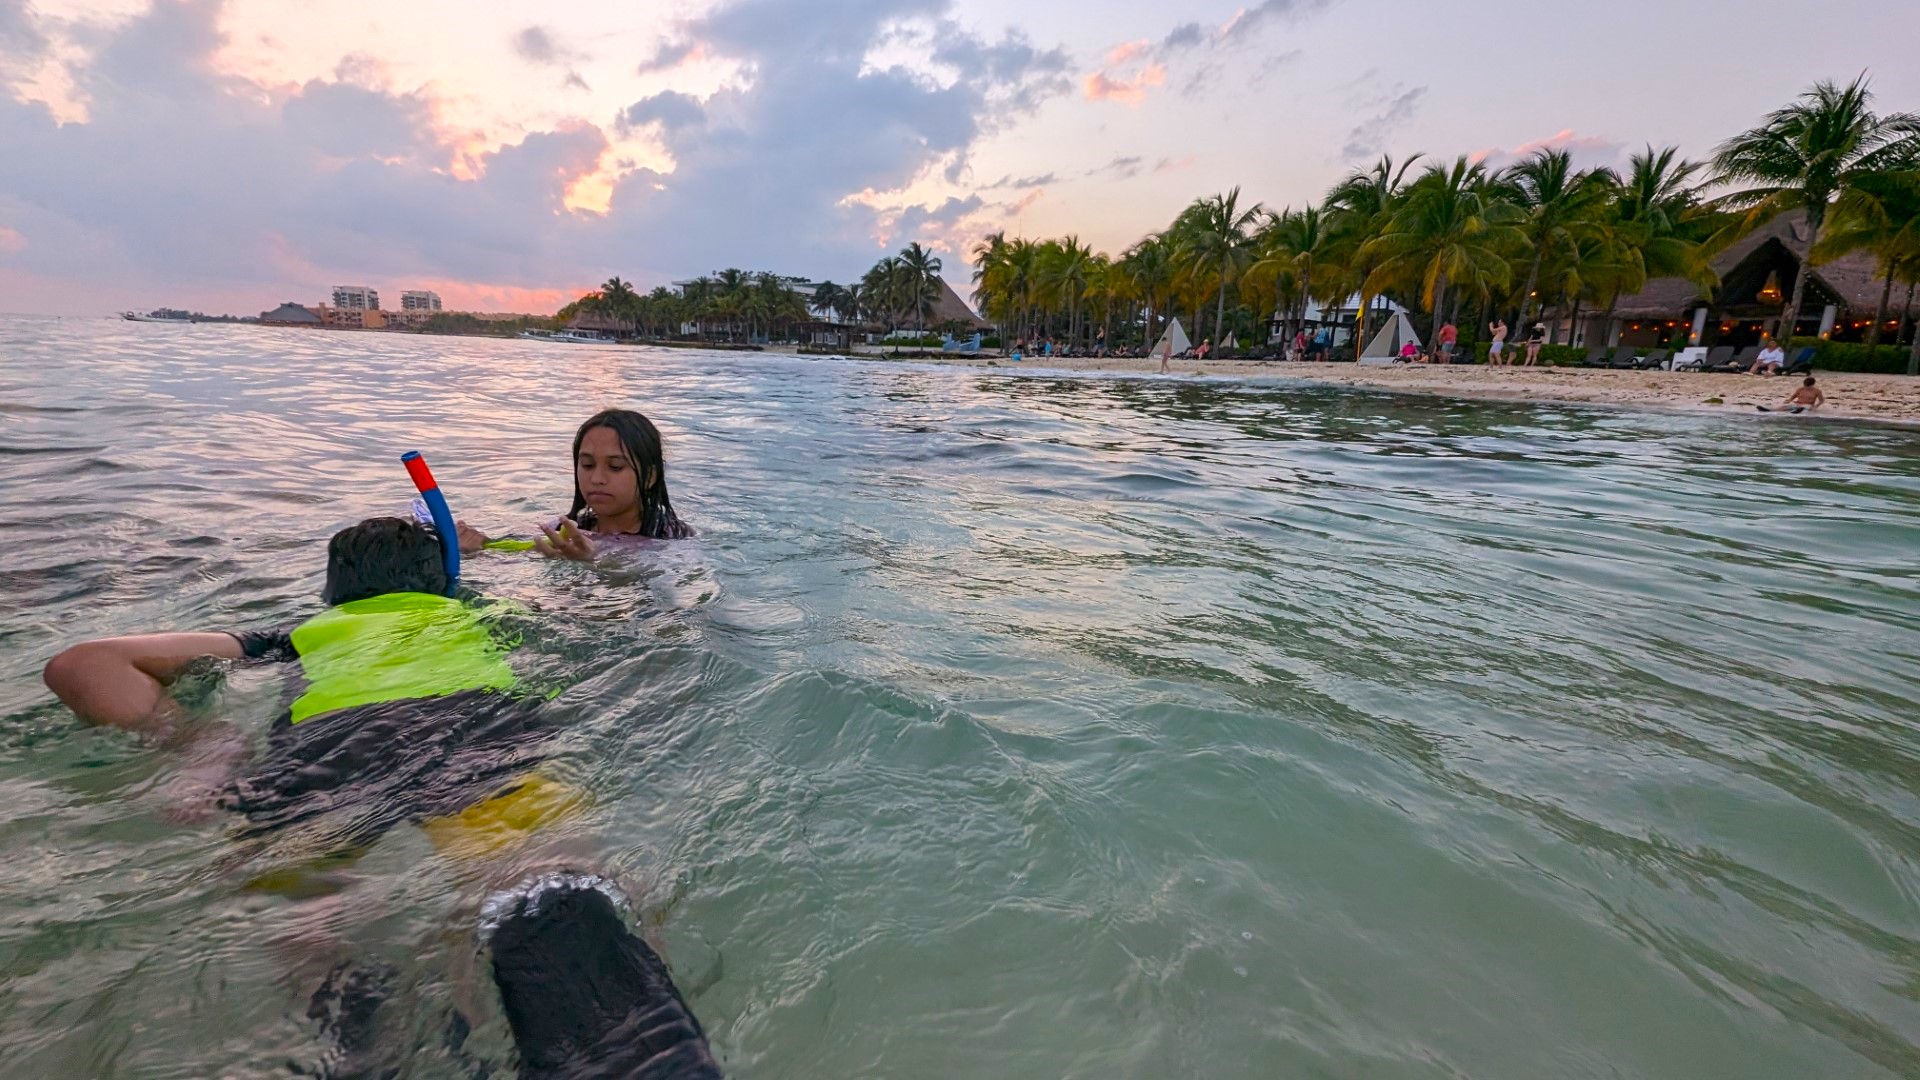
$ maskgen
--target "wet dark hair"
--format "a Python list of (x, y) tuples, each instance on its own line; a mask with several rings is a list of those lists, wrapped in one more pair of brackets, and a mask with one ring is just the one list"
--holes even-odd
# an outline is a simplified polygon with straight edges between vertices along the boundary
[(428, 525), (393, 517), (370, 518), (335, 534), (329, 542), (327, 572), (322, 598), (329, 607), (390, 593), (411, 592), (445, 596), (449, 584), (438, 533)]
[(1815, 377), (1808, 375), (1803, 382), (1803, 386), (1812, 386), (1816, 385)]
[(587, 433), (596, 428), (608, 428), (614, 432), (635, 472), (639, 498), (639, 529), (635, 535), (658, 539), (676, 539), (691, 535), (692, 530), (679, 521), (671, 505), (666, 480), (661, 437), (652, 423), (639, 412), (623, 409), (607, 409), (595, 414), (580, 426), (573, 442), (573, 460), (576, 471), (575, 491), (570, 516), (586, 530), (594, 527), (596, 516), (588, 506), (578, 485), (577, 468), (581, 446)]

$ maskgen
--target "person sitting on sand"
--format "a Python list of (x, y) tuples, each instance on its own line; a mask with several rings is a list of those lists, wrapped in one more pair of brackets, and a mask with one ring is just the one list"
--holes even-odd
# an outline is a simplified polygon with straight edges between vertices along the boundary
[(1497, 318), (1489, 326), (1491, 337), (1489, 352), (1489, 365), (1504, 366), (1507, 362), (1504, 356), (1504, 344), (1510, 328), (1502, 320)]
[(1403, 344), (1399, 357), (1402, 362), (1417, 362), (1419, 355), (1419, 351), (1415, 343), (1410, 340)]
[[(681, 539), (697, 535), (674, 512), (666, 483), (662, 440), (656, 427), (643, 415), (630, 409), (607, 409), (591, 417), (577, 430), (573, 445), (575, 491), (571, 510), (551, 526), (540, 524), (543, 537), (532, 544), (544, 556), (589, 562), (597, 557), (598, 545), (618, 538)], [(464, 522), (457, 522), (462, 553), (477, 552), (498, 541)], [(525, 547), (524, 541), (507, 546)]]
[(1815, 378), (1810, 374), (1785, 402), (1786, 411), (1796, 414), (1815, 411), (1824, 403), (1824, 393), (1817, 387)]
[(1747, 374), (1778, 374), (1785, 363), (1785, 352), (1773, 338), (1767, 338), (1761, 351), (1750, 368)]
[(1211, 351), (1211, 347), (1210, 338), (1205, 338), (1201, 344), (1194, 351), (1194, 358), (1203, 362)]

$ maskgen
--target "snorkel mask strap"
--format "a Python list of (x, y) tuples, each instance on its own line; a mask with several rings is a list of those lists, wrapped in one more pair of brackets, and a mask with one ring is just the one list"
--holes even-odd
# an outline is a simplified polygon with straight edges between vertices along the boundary
[(457, 530), (449, 508), (427, 464), (418, 451), (410, 451), (402, 455), (401, 459), (427, 508), (441, 543), (443, 563), (448, 580), (447, 596), (454, 596), (457, 590), (461, 559)]

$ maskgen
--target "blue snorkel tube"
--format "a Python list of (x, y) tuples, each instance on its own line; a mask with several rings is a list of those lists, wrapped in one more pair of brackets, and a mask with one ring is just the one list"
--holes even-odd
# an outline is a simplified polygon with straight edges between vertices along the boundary
[(448, 505), (427, 464), (418, 451), (410, 451), (402, 455), (401, 459), (427, 508), (442, 545), (443, 564), (448, 578), (447, 596), (454, 596), (457, 590), (461, 559), (457, 529)]

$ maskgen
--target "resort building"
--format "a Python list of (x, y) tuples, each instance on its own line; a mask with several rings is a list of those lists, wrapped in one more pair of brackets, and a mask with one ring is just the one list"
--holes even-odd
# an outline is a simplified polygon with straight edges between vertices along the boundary
[(409, 290), (401, 293), (401, 311), (438, 312), (442, 310), (442, 302), (437, 293), (431, 291)]
[[(1797, 211), (1781, 215), (1731, 245), (1710, 263), (1719, 285), (1711, 290), (1681, 277), (1654, 279), (1635, 295), (1619, 297), (1610, 320), (1605, 312), (1549, 312), (1550, 341), (1579, 345), (1665, 346), (1685, 334), (1685, 345), (1751, 345), (1768, 336), (1780, 337), (1783, 309), (1789, 301), (1801, 263), (1809, 252), (1805, 214)], [(1791, 336), (1862, 341), (1878, 309), (1885, 285), (1873, 256), (1861, 252), (1813, 266)], [(1899, 320), (1902, 296), (1895, 295), (1882, 336)]]
[(377, 290), (364, 286), (337, 286), (332, 289), (332, 307), (344, 310), (377, 311), (380, 307)]
[(261, 313), (260, 320), (261, 325), (278, 326), (293, 326), (317, 328), (323, 325), (323, 320), (313, 309), (288, 301), (271, 311)]
[(347, 308), (322, 305), (316, 311), (323, 325), (331, 328), (346, 329), (385, 329), (387, 324), (386, 314), (376, 309)]

